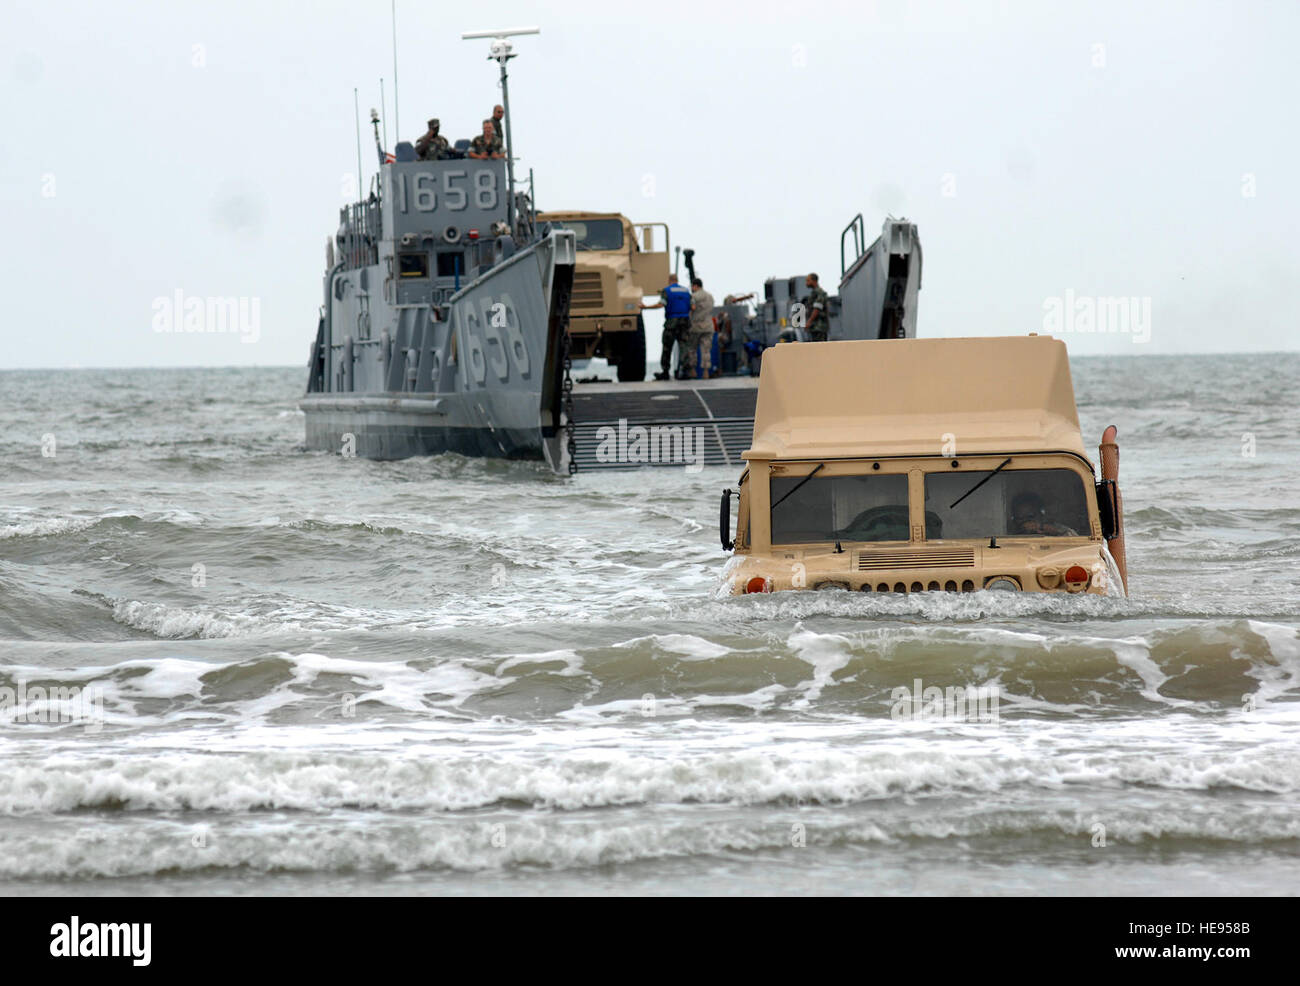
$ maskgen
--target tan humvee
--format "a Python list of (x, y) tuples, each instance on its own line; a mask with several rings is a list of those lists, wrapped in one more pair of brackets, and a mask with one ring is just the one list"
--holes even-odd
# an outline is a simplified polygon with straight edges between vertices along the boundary
[[(570, 305), (571, 354), (575, 359), (601, 355), (618, 368), (619, 380), (644, 380), (646, 366), (644, 325), (639, 307), (644, 297), (657, 294), (666, 285), (670, 271), (668, 229), (665, 223), (634, 224), (622, 214), (580, 211), (547, 211), (538, 214), (538, 220), (564, 226), (577, 234), (577, 262)], [(662, 226), (663, 248), (658, 250), (654, 229)]]
[(1101, 450), (1103, 480), (1098, 482), (1082, 442), (1065, 344), (1046, 336), (991, 338), (886, 340), (784, 344), (765, 351), (752, 440), (740, 482), (735, 542), (730, 535), (731, 490), (724, 491), (720, 521), (723, 549), (735, 551), (725, 577), (733, 593), (835, 588), (867, 592), (972, 591), (983, 589), (1104, 593), (1127, 591), (1114, 428), (1107, 429)]

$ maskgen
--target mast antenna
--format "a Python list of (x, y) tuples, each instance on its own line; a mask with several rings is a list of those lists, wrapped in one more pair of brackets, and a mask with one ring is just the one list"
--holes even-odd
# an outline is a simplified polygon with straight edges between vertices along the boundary
[(497, 61), (500, 67), (502, 94), (502, 104), (505, 115), (505, 154), (508, 176), (507, 218), (513, 236), (515, 229), (515, 193), (513, 145), (511, 139), (511, 125), (512, 117), (509, 105), (507, 62), (514, 57), (513, 46), (508, 37), (540, 34), (540, 27), (524, 27), (518, 28), (466, 32), (461, 35), (463, 40), (492, 38), (488, 59)]

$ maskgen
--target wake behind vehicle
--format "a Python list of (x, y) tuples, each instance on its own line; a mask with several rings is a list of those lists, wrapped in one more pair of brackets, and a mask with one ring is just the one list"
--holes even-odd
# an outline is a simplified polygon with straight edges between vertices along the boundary
[[(724, 490), (719, 523), (723, 549), (735, 552), (725, 575), (732, 594), (802, 589), (900, 593), (993, 590), (1107, 594), (1128, 592), (1114, 427), (1103, 436), (1100, 480), (1083, 447), (1065, 343), (1045, 336), (966, 339), (911, 339), (779, 345), (765, 355), (751, 445), (737, 491)], [(732, 496), (740, 498), (733, 542), (730, 520)]]

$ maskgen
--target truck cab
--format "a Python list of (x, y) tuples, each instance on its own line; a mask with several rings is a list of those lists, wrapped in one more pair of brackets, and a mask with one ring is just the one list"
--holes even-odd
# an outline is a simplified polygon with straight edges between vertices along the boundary
[(644, 324), (639, 307), (644, 297), (655, 295), (668, 283), (670, 246), (668, 226), (659, 222), (635, 224), (622, 214), (584, 211), (549, 211), (540, 213), (537, 220), (574, 231), (577, 242), (577, 261), (570, 304), (570, 351), (573, 359), (600, 355), (617, 368), (619, 381), (639, 381), (645, 378), (646, 348)]
[[(1110, 428), (1102, 446), (1103, 474), (1100, 481), (1083, 447), (1064, 342), (1043, 336), (978, 339), (894, 339), (778, 345), (764, 355), (752, 443), (737, 491), (724, 491), (720, 519), (722, 546), (734, 555), (725, 575), (732, 594), (805, 589), (895, 593), (1005, 591), (1126, 594), (1127, 579), (1117, 478), (1118, 454)], [(730, 509), (739, 496), (734, 540), (730, 532)]]

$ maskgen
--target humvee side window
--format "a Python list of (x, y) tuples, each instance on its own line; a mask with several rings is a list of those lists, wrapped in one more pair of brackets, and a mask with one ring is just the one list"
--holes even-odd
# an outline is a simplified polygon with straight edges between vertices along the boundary
[(771, 510), (771, 543), (778, 544), (841, 541), (905, 541), (909, 540), (908, 479), (904, 474), (874, 474), (858, 476), (773, 477), (770, 482)]
[(1085, 486), (1079, 474), (1069, 469), (1046, 469), (1018, 470), (1012, 465), (999, 472), (954, 507), (953, 503), (994, 471), (930, 473), (925, 476), (926, 538), (931, 539), (988, 538), (992, 536), (1085, 536), (1090, 533)]
[(429, 271), (429, 263), (427, 254), (421, 253), (413, 253), (409, 254), (399, 254), (399, 277), (404, 279), (409, 278), (427, 278)]

